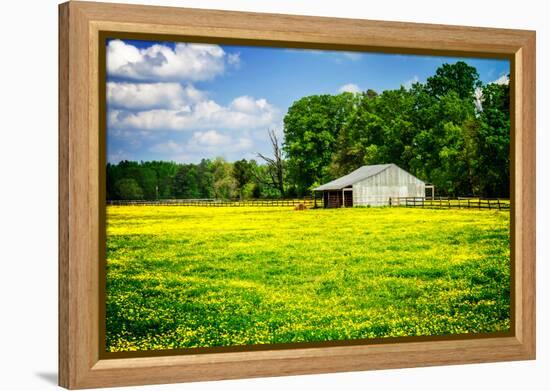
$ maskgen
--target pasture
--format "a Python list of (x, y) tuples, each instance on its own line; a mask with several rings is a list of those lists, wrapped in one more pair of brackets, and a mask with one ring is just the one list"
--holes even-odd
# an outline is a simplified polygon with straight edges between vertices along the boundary
[(437, 210), (410, 208), (360, 208), (295, 211), (289, 207), (233, 207), (222, 208), (163, 206), (108, 206), (107, 211), (107, 279), (106, 338), (108, 351), (124, 351), (338, 340), (403, 336), (415, 336), (507, 331), (510, 326), (510, 299), (509, 211), (488, 210)]

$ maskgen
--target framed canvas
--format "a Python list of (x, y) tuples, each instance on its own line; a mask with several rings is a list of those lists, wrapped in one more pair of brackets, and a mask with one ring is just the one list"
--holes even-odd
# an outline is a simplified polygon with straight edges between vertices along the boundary
[[(114, 4), (73, 1), (59, 5), (59, 385), (70, 389), (535, 359), (535, 31), (516, 30)], [(366, 69), (377, 77), (363, 79)]]

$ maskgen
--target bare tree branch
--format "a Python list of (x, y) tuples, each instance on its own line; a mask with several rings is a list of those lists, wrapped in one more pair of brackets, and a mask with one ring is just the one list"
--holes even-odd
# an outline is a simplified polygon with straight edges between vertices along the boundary
[(258, 157), (263, 160), (267, 163), (268, 171), (271, 178), (271, 185), (279, 191), (282, 197), (284, 194), (284, 163), (282, 155), (282, 151), (277, 137), (274, 130), (268, 129), (268, 134), (272, 147), (274, 157), (272, 158), (266, 156), (260, 153), (256, 153)]

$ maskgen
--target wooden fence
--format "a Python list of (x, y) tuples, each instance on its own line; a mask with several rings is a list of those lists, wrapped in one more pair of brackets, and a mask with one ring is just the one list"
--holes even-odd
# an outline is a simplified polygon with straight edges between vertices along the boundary
[(176, 199), (154, 200), (108, 200), (106, 205), (121, 206), (190, 206), (213, 207), (236, 207), (253, 206), (272, 207), (295, 206), (299, 204), (303, 204), (309, 208), (318, 207), (323, 207), (322, 199), (315, 200), (311, 197), (300, 199), (261, 199), (239, 200), (198, 199)]
[[(107, 205), (122, 206), (190, 206), (213, 207), (242, 207), (246, 206), (265, 207), (293, 207), (299, 204), (304, 204), (307, 208), (323, 207), (323, 201), (320, 197), (316, 200), (310, 197), (299, 199), (261, 199), (237, 200), (199, 199), (176, 199), (154, 200), (113, 200), (107, 201)], [(506, 210), (510, 210), (510, 201), (507, 199), (497, 199), (466, 197), (436, 197), (432, 198), (420, 197), (389, 197), (389, 203), (384, 202), (380, 205), (389, 205), (391, 207), (412, 207), (446, 209), (473, 209)]]
[(420, 197), (392, 197), (389, 202), (390, 206), (420, 207), (422, 208), (453, 209), (478, 209), (501, 210), (510, 210), (510, 203), (509, 199), (489, 198), (459, 197), (436, 197), (432, 198)]

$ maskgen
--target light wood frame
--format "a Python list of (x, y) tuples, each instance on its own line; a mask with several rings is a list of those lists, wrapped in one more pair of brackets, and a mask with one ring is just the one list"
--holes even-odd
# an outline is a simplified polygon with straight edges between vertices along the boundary
[[(69, 2), (59, 6), (59, 384), (70, 389), (302, 374), (531, 359), (535, 357), (535, 32), (529, 31), (266, 14), (81, 2)], [(99, 133), (98, 40), (100, 31), (147, 33), (279, 46), (381, 51), (385, 52), (489, 57), (500, 56), (511, 60), (512, 135), (511, 152), (512, 209), (511, 214), (513, 328), (510, 336), (494, 338), (460, 339), (340, 346), (131, 358), (101, 359), (99, 349), (99, 241), (103, 239), (99, 229), (101, 150)]]

